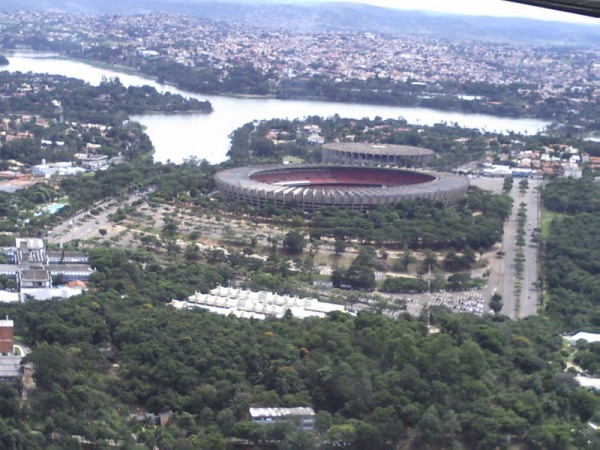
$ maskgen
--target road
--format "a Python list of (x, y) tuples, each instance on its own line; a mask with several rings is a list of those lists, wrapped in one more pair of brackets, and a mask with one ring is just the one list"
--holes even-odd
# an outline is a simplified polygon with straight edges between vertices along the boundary
[[(503, 258), (490, 258), (488, 285), (486, 290), (488, 298), (495, 293), (502, 295), (503, 307), (501, 313), (513, 319), (519, 319), (536, 314), (538, 306), (538, 293), (536, 285), (539, 265), (538, 254), (538, 247), (531, 241), (533, 229), (540, 227), (539, 198), (538, 186), (543, 182), (539, 180), (528, 179), (529, 187), (525, 193), (519, 193), (519, 178), (515, 178), (514, 185), (510, 194), (514, 201), (510, 217), (505, 224), (504, 234), (501, 249), (504, 253)], [(517, 281), (515, 266), (515, 257), (518, 250), (516, 243), (518, 223), (517, 215), (520, 203), (525, 203), (527, 207), (527, 216), (525, 224), (525, 239), (526, 243), (522, 250), (525, 257), (524, 270), (522, 274), (521, 291), (517, 296), (515, 288)], [(484, 189), (498, 193), (502, 191), (503, 178), (473, 178), (470, 183)]]
[(539, 275), (539, 261), (538, 246), (532, 240), (532, 234), (535, 228), (540, 228), (540, 195), (538, 188), (543, 183), (539, 180), (529, 180), (529, 188), (525, 196), (525, 202), (527, 206), (527, 219), (525, 227), (526, 235), (526, 244), (523, 248), (523, 252), (525, 256), (525, 262), (519, 313), (518, 318), (524, 318), (533, 315), (537, 313), (539, 298), (539, 293), (537, 287), (537, 283)]
[[(529, 180), (529, 187), (524, 194), (519, 191), (519, 179), (515, 179), (515, 183), (511, 192), (514, 202), (511, 216), (506, 224), (504, 234), (502, 249), (504, 253), (499, 279), (499, 286), (498, 293), (502, 294), (503, 307), (501, 312), (514, 320), (537, 314), (538, 296), (537, 288), (535, 284), (538, 278), (538, 247), (531, 241), (533, 228), (539, 228), (539, 198), (537, 187), (541, 181), (537, 180)], [(524, 268), (522, 274), (521, 287), (520, 291), (516, 289), (518, 282), (515, 266), (515, 257), (520, 248), (516, 245), (518, 224), (517, 214), (522, 202), (527, 206), (527, 216), (525, 224), (525, 245), (521, 249), (525, 257)]]

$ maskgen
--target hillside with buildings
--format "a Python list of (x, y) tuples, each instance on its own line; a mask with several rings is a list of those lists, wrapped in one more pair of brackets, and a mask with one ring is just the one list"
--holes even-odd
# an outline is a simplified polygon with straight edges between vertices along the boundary
[(528, 19), (490, 17), (478, 17), (399, 10), (355, 3), (300, 2), (293, 4), (270, 1), (220, 1), (136, 0), (125, 3), (112, 0), (103, 1), (89, 0), (57, 4), (43, 0), (39, 1), (26, 0), (18, 5), (3, 4), (0, 11), (24, 10), (84, 14), (101, 14), (120, 15), (143, 14), (153, 10), (204, 18), (216, 21), (274, 30), (281, 29), (313, 33), (323, 31), (354, 31), (394, 35), (419, 35), (457, 40), (485, 39), (494, 42), (498, 41), (563, 43), (562, 35), (568, 35), (571, 43), (597, 46), (600, 35), (599, 26), (553, 22), (549, 23)]

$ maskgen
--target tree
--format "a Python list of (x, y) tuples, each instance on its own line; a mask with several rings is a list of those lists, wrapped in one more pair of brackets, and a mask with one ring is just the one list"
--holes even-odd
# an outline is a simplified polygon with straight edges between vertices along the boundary
[(460, 270), (461, 266), (459, 260), (460, 262), (460, 259), (456, 252), (452, 247), (447, 253), (444, 259), (444, 268), (449, 271)]
[(35, 371), (33, 376), (37, 386), (45, 390), (51, 390), (54, 384), (60, 379), (61, 375), (66, 374), (67, 370), (67, 363), (65, 359), (65, 354), (62, 348), (57, 345), (46, 345), (39, 345), (37, 348), (24, 358), (23, 362), (29, 362), (33, 363), (35, 367)]
[(529, 186), (528, 180), (526, 179), (524, 179), (519, 182), (519, 189), (521, 193), (522, 193), (526, 192)]
[(406, 272), (407, 271), (410, 264), (414, 263), (416, 259), (415, 258), (411, 250), (406, 246), (405, 246), (402, 254), (399, 260), (402, 271)]
[(503, 306), (502, 297), (499, 293), (494, 293), (491, 298), (490, 301), (490, 305), (489, 303), (490, 309), (491, 309), (497, 314), (500, 312)]
[(375, 274), (373, 268), (365, 265), (353, 263), (346, 271), (344, 277), (344, 282), (352, 287), (352, 289), (365, 290), (373, 290), (375, 287)]
[(198, 261), (200, 258), (200, 251), (198, 247), (195, 243), (190, 243), (186, 248), (184, 254), (186, 260), (191, 261)]
[(438, 261), (436, 256), (435, 253), (430, 250), (426, 250), (424, 253), (424, 257), (422, 263), (422, 269), (423, 273), (426, 273), (433, 270), (434, 269), (438, 266)]
[(172, 237), (176, 234), (178, 230), (178, 226), (176, 221), (172, 218), (170, 217), (166, 217), (168, 218), (165, 218), (162, 230), (165, 236)]
[(289, 433), (287, 437), (280, 448), (283, 450), (311, 450), (317, 448), (317, 441), (314, 433), (307, 431), (293, 431), (295, 432)]
[(180, 252), (181, 248), (180, 247), (177, 243), (177, 239), (167, 239), (165, 242), (167, 253), (171, 254), (175, 254)]
[(20, 407), (18, 397), (18, 392), (12, 387), (8, 385), (4, 384), (0, 384), (0, 417), (3, 418), (18, 417)]
[(243, 439), (247, 439), (256, 442), (260, 439), (264, 430), (261, 425), (256, 423), (252, 421), (245, 420), (236, 423), (233, 427), (232, 431), (232, 435)]
[(440, 414), (435, 406), (430, 406), (423, 415), (417, 426), (422, 441), (427, 445), (431, 445), (438, 447), (442, 445), (446, 446), (454, 438), (454, 434), (459, 430), (459, 426), (458, 418), (455, 412), (451, 409), (442, 414)]
[(222, 434), (217, 431), (210, 431), (204, 435), (196, 435), (189, 439), (191, 440), (194, 446), (193, 449), (204, 450), (226, 450), (227, 446), (227, 440)]
[(171, 430), (165, 427), (159, 427), (161, 426), (144, 431), (143, 440), (147, 448), (150, 449), (158, 448), (166, 450), (175, 450), (176, 442)]
[(337, 239), (335, 240), (334, 247), (334, 253), (339, 256), (340, 254), (344, 253), (344, 252), (346, 248), (346, 242), (342, 239)]
[(296, 231), (291, 231), (285, 235), (283, 242), (283, 246), (289, 253), (296, 254), (302, 253), (305, 245), (305, 238), (300, 232)]
[(345, 280), (345, 271), (344, 269), (339, 267), (340, 266), (334, 266), (332, 270), (331, 279), (331, 281), (334, 287), (339, 288), (344, 284)]
[(333, 442), (340, 446), (346, 446), (353, 445), (355, 441), (357, 436), (357, 432), (356, 428), (353, 424), (349, 423), (334, 425), (327, 431), (326, 435), (326, 439), (331, 442)]

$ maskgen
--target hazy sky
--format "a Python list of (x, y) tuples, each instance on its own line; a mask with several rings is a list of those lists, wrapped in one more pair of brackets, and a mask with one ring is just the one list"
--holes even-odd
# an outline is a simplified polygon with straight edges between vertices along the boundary
[(442, 12), (447, 13), (490, 16), (517, 17), (521, 17), (568, 22), (587, 23), (600, 25), (600, 20), (594, 18), (536, 7), (499, 0), (330, 0), (335, 1), (372, 4), (389, 8)]

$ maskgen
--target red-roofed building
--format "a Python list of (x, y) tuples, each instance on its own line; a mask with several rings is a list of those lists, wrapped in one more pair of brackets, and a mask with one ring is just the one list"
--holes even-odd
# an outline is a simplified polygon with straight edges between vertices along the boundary
[(7, 319), (5, 320), (0, 320), (0, 354), (12, 354), (14, 345), (13, 338), (14, 321)]

